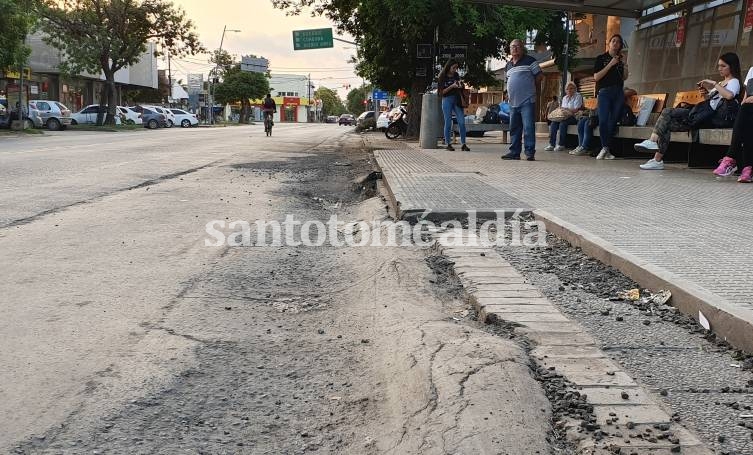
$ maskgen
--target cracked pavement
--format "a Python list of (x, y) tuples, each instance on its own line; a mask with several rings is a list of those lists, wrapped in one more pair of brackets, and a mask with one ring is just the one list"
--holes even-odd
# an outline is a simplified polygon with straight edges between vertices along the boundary
[(107, 145), (89, 146), (105, 136), (55, 134), (2, 148), (6, 191), (2, 196), (0, 244), (3, 254), (0, 308), (5, 321), (0, 330), (0, 452), (39, 454), (282, 453), (444, 454), (448, 453), (549, 454), (550, 405), (531, 373), (527, 355), (517, 344), (483, 331), (477, 323), (451, 316), (467, 305), (453, 297), (443, 298), (425, 261), (425, 251), (416, 247), (206, 247), (205, 223), (212, 220), (281, 220), (289, 213), (300, 219), (325, 220), (333, 213), (348, 221), (385, 218), (384, 202), (366, 188), (353, 192), (352, 179), (373, 169), (360, 137), (334, 125), (278, 125), (275, 137), (266, 139), (260, 127), (143, 132), (107, 135)]

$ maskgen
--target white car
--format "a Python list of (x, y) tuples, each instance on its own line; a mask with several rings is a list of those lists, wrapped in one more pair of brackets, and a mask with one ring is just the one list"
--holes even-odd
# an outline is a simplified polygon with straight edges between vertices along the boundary
[(199, 122), (195, 114), (190, 113), (183, 110), (175, 108), (170, 109), (175, 118), (175, 123), (185, 128), (190, 127), (197, 126)]
[(174, 114), (172, 113), (170, 109), (159, 106), (147, 105), (143, 105), (143, 106), (166, 116), (167, 122), (167, 127), (170, 128), (177, 124), (176, 118)]
[(386, 130), (391, 120), (390, 119), (390, 112), (388, 111), (382, 111), (378, 117), (376, 122), (376, 126), (377, 130), (382, 131)]
[[(96, 124), (98, 112), (103, 109), (106, 113), (107, 106), (101, 106), (97, 104), (93, 104), (85, 107), (79, 111), (71, 114), (72, 121), (71, 122), (72, 125), (83, 124)], [(120, 115), (115, 115), (115, 124), (121, 124), (121, 120)]]
[(126, 119), (124, 123), (139, 125), (143, 124), (143, 121), (141, 117), (141, 114), (135, 111), (131, 107), (125, 106), (117, 106), (118, 113)]

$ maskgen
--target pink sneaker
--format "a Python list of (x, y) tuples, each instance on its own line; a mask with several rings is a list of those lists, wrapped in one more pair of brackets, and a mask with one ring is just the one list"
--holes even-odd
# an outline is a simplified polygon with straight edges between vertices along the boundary
[(732, 175), (737, 169), (736, 163), (734, 159), (730, 157), (726, 156), (720, 161), (719, 165), (713, 172), (714, 174), (721, 177), (726, 177)]
[(753, 166), (747, 166), (743, 168), (741, 175), (738, 179), (737, 181), (741, 183), (751, 183), (753, 180)]

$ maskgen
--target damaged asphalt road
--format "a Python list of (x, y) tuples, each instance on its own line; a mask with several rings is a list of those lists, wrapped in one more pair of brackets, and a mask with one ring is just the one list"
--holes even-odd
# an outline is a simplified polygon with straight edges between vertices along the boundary
[(454, 316), (468, 309), (455, 288), (442, 296), (422, 249), (415, 247), (369, 247), (205, 246), (205, 225), (210, 221), (283, 220), (289, 213), (302, 220), (372, 220), (386, 217), (384, 204), (367, 178), (374, 166), (359, 136), (318, 124), (319, 131), (286, 136), (283, 127), (269, 142), (253, 141), (238, 132), (213, 159), (220, 162), (186, 175), (71, 207), (6, 230), (0, 242), (14, 265), (0, 289), (15, 304), (8, 307), (9, 326), (22, 329), (1, 336), (10, 341), (9, 350), (0, 355), (3, 411), (0, 421), (0, 451), (15, 453), (205, 453), (392, 453), (496, 453), (512, 455), (553, 453), (550, 404), (531, 372), (527, 354), (519, 345)]

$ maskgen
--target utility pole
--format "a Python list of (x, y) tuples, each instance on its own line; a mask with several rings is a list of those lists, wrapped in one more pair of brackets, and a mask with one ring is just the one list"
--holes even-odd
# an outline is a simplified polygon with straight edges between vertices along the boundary
[(568, 60), (569, 52), (570, 22), (571, 14), (569, 11), (565, 11), (566, 19), (566, 39), (564, 47), (564, 58), (562, 74), (562, 87), (560, 101), (564, 98), (566, 92), (565, 89), (567, 83), (568, 77), (568, 69), (569, 61)]
[[(213, 110), (214, 100), (212, 94), (213, 81), (212, 78), (212, 72), (210, 69), (209, 75), (208, 98), (210, 124), (214, 124), (214, 114)], [(226, 24), (223, 28), (223, 32), (221, 38), (220, 46), (217, 55), (218, 60), (214, 69), (215, 77), (218, 77), (219, 71), (219, 59), (222, 54), (222, 48), (223, 46), (225, 33), (229, 31), (232, 32), (241, 32), (240, 30), (234, 29), (227, 29)]]
[(172, 86), (171, 65), (171, 59), (170, 52), (167, 53), (168, 73), (168, 83), (169, 87), (168, 98), (168, 103), (172, 104)]
[(311, 109), (311, 75), (309, 72), (308, 77), (308, 103), (307, 118), (307, 122), (311, 122), (311, 117), (310, 113)]

